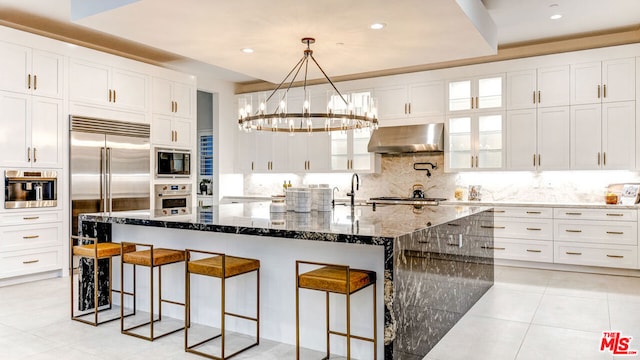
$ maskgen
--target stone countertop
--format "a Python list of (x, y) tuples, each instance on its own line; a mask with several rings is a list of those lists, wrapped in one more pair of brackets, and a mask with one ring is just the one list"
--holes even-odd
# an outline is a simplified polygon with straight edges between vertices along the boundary
[(375, 212), (371, 206), (336, 206), (334, 211), (302, 213), (289, 212), (283, 213), (269, 213), (270, 202), (250, 202), (215, 205), (210, 207), (194, 208), (192, 214), (160, 217), (151, 215), (148, 211), (136, 211), (84, 214), (80, 215), (80, 220), (161, 227), (244, 234), (249, 235), (323, 239), (336, 241), (338, 237), (346, 236), (345, 241), (352, 242), (366, 239), (369, 244), (373, 238), (396, 238), (432, 226), (437, 226), (490, 208), (482, 206), (425, 206), (421, 208), (405, 205), (377, 205)]
[(581, 208), (604, 209), (630, 209), (634, 210), (640, 208), (639, 204), (629, 205), (623, 205), (619, 204), (615, 205), (610, 205), (603, 203), (560, 203), (516, 201), (467, 201), (447, 200), (439, 203), (442, 205), (469, 206), (477, 206), (494, 207), (498, 206), (502, 207), (515, 206), (540, 207), (547, 208)]

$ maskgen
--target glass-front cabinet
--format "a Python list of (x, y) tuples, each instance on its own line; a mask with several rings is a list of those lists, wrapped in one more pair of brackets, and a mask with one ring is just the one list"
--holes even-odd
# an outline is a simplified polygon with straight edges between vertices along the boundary
[(504, 112), (478, 112), (449, 116), (447, 127), (447, 142), (445, 154), (445, 168), (449, 171), (472, 170), (496, 170), (504, 168), (504, 149), (505, 145), (504, 126)]
[(447, 89), (448, 93), (448, 100), (447, 109), (449, 113), (467, 111), (473, 111), (491, 109), (500, 109), (504, 108), (503, 96), (505, 89), (504, 73), (499, 75), (494, 75), (449, 81)]

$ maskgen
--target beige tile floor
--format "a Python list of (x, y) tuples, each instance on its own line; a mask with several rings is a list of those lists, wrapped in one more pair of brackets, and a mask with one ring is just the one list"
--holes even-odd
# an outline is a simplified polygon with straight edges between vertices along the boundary
[[(504, 267), (496, 267), (496, 284), (431, 351), (425, 360), (477, 360), (600, 359), (614, 359), (610, 353), (601, 353), (599, 347), (603, 330), (617, 330), (632, 338), (630, 348), (640, 350), (640, 278), (598, 275)], [(69, 286), (67, 278), (47, 280), (0, 288), (0, 360), (26, 359), (85, 360), (108, 359), (203, 359), (197, 355), (184, 353), (182, 332), (151, 342), (119, 334), (119, 322), (110, 322), (96, 328), (69, 320)], [(292, 346), (263, 340), (259, 346), (233, 358), (241, 360), (295, 359), (295, 350)], [(314, 358), (320, 358), (316, 352), (306, 352)], [(640, 359), (628, 356), (615, 359)]]

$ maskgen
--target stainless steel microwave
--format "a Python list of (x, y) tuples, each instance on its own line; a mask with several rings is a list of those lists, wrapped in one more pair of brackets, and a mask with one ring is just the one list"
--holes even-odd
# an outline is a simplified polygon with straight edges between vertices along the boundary
[(191, 156), (190, 151), (186, 150), (164, 149), (156, 148), (155, 154), (156, 164), (156, 177), (189, 177), (191, 173)]

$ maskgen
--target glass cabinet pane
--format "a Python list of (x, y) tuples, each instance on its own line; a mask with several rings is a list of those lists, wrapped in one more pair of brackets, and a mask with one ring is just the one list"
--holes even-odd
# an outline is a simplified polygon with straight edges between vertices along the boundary
[(335, 131), (331, 133), (331, 169), (336, 170), (346, 170), (349, 157), (348, 146), (348, 135), (346, 131)]
[(471, 117), (461, 117), (459, 118), (453, 118), (449, 119), (448, 146), (448, 154), (449, 168), (456, 169), (471, 168), (472, 145), (471, 126)]
[(503, 156), (503, 116), (499, 114), (494, 114), (490, 115), (478, 116), (478, 168), (500, 168), (504, 165), (502, 164)]
[(498, 77), (479, 79), (478, 82), (478, 103), (477, 108), (480, 109), (494, 108), (498, 108), (502, 107), (502, 85), (503, 77)]
[(370, 170), (371, 166), (371, 155), (368, 151), (368, 145), (371, 135), (370, 131), (366, 130), (353, 130), (353, 169), (362, 171), (363, 170)]
[(449, 82), (449, 111), (453, 111), (468, 110), (471, 108), (471, 80), (465, 80), (463, 81)]

